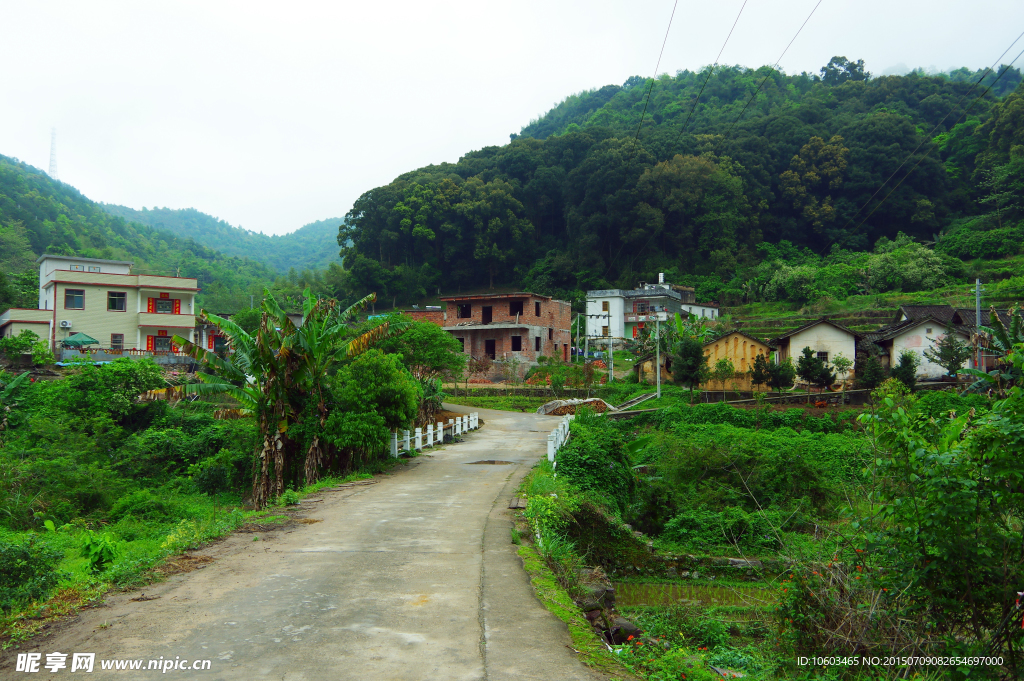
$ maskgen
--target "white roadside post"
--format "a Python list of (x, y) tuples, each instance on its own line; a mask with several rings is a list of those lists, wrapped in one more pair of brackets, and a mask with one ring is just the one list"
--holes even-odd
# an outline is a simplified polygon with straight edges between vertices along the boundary
[(470, 428), (470, 419), (469, 415), (467, 415), (463, 417), (463, 432), (467, 432)]
[(403, 452), (409, 452), (411, 448), (410, 447), (410, 431), (406, 429), (407, 430), (403, 430)]
[(448, 421), (448, 425), (450, 428), (452, 437), (454, 438), (456, 434), (455, 420), (453, 419), (449, 419)]
[(392, 432), (391, 435), (390, 453), (392, 458), (398, 458), (398, 437), (397, 432)]
[(427, 432), (426, 430), (427, 439), (426, 446), (431, 448), (434, 444), (434, 433), (433, 429), (434, 427), (432, 423), (427, 425)]
[(436, 425), (436, 430), (437, 444), (444, 444), (444, 427), (442, 422), (438, 422)]
[(423, 447), (423, 441), (422, 428), (416, 426), (414, 436), (414, 444), (416, 451), (421, 451)]
[(547, 457), (549, 462), (554, 463), (555, 459), (556, 450), (555, 439), (555, 433), (553, 432), (548, 436), (547, 445)]

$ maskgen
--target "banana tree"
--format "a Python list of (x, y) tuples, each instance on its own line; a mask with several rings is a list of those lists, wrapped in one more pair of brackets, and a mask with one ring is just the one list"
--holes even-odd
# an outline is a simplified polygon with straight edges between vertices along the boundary
[[(384, 324), (350, 339), (346, 322), (376, 298), (372, 293), (339, 313), (335, 301), (316, 298), (307, 287), (304, 293), (302, 322), (297, 328), (266, 288), (261, 306), (261, 323), (255, 335), (251, 335), (229, 320), (202, 310), (201, 318), (217, 327), (230, 339), (232, 352), (224, 358), (177, 335), (172, 342), (212, 372), (196, 374), (201, 382), (187, 386), (187, 392), (203, 395), (227, 394), (239, 403), (241, 413), (255, 416), (260, 435), (260, 443), (254, 464), (253, 503), (260, 508), (284, 491), (286, 473), (290, 468), (293, 444), (287, 433), (301, 418), (303, 406), (312, 399), (321, 426), (326, 416), (325, 382), (331, 366), (342, 359), (357, 356), (383, 337), (404, 330), (400, 324)], [(307, 483), (316, 481), (323, 465), (323, 453), (319, 437), (315, 435), (305, 457), (304, 474)]]
[(1021, 372), (1014, 364), (1005, 361), (1007, 357), (1024, 343), (1024, 321), (1019, 306), (1015, 305), (1009, 311), (1010, 325), (1006, 326), (994, 308), (990, 310), (990, 326), (980, 326), (978, 330), (989, 336), (990, 349), (995, 352), (996, 358), (1004, 361), (988, 372), (970, 368), (962, 369), (961, 373), (973, 376), (978, 380), (966, 388), (964, 392), (982, 392), (993, 391), (999, 395), (1003, 395), (1008, 387), (1021, 384)]

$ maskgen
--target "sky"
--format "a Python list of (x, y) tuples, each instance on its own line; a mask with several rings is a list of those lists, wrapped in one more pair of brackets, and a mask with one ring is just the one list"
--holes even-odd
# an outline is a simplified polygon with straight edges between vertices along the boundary
[[(4, 11), (6, 67), (0, 73), (0, 153), (48, 169), (51, 127), (56, 127), (58, 176), (93, 200), (133, 207), (194, 208), (248, 229), (279, 235), (319, 219), (344, 215), (359, 195), (407, 171), (433, 163), (454, 162), (467, 151), (509, 142), (509, 136), (572, 93), (654, 74), (674, 0), (464, 2), (460, 1), (322, 2), (73, 2), (7, 2)], [(1024, 2), (905, 1), (747, 0), (721, 62), (755, 67), (775, 63), (815, 5), (817, 9), (780, 63), (785, 72), (817, 72), (834, 54), (862, 60), (875, 74), (906, 68), (988, 67), (1024, 29)], [(714, 61), (744, 0), (678, 1), (658, 73), (699, 68)], [(1004, 61), (1024, 48), (1023, 38)]]

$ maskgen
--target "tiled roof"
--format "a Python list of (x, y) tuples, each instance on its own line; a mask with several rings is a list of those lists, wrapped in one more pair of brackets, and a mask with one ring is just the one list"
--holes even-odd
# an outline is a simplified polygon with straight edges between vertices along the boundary
[(734, 330), (726, 333), (722, 336), (714, 340), (706, 342), (704, 345), (705, 347), (719, 341), (723, 338), (725, 338), (735, 333), (760, 344), (765, 345), (772, 349), (774, 348), (773, 343), (771, 339), (767, 340), (760, 339), (745, 333), (745, 332), (738, 330)]
[(901, 316), (906, 316), (907, 320), (922, 319), (930, 316), (935, 320), (945, 324), (949, 322), (953, 317), (955, 312), (953, 307), (947, 304), (940, 305), (902, 305), (898, 310), (894, 322), (899, 322)]
[(772, 344), (776, 344), (785, 339), (812, 327), (822, 323), (826, 323), (851, 335), (856, 339), (860, 339), (862, 335), (838, 323), (824, 317), (810, 322), (794, 330), (779, 336), (772, 340)]

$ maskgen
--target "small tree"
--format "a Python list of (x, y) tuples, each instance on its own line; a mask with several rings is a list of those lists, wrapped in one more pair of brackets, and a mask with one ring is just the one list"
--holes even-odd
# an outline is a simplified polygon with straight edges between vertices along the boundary
[(690, 391), (690, 403), (693, 404), (693, 392), (695, 387), (705, 382), (709, 376), (708, 359), (704, 352), (703, 345), (697, 338), (688, 335), (682, 337), (676, 345), (672, 358), (672, 376), (675, 383), (688, 387)]
[(760, 354), (755, 357), (750, 374), (752, 384), (759, 387), (768, 383), (771, 377), (771, 365), (766, 355)]
[(949, 376), (956, 376), (965, 363), (971, 358), (973, 352), (971, 347), (957, 338), (951, 326), (947, 326), (944, 336), (937, 341), (932, 340), (933, 346), (923, 352), (924, 357), (930, 361), (943, 367)]
[(885, 370), (877, 356), (869, 355), (863, 362), (863, 368), (858, 380), (859, 386), (869, 390), (873, 390), (883, 383), (886, 378), (886, 374)]
[(844, 396), (845, 395), (846, 383), (845, 377), (847, 376), (854, 365), (854, 361), (849, 358), (846, 358), (842, 353), (838, 353), (830, 362), (837, 375), (843, 377), (842, 382)]
[(804, 347), (797, 363), (796, 370), (797, 375), (807, 384), (807, 401), (809, 404), (810, 389), (812, 384), (819, 386), (824, 377), (822, 371), (827, 371), (824, 361), (818, 358), (815, 353), (808, 347)]
[(769, 363), (769, 377), (767, 382), (770, 388), (779, 392), (780, 396), (783, 388), (793, 387), (796, 371), (791, 361), (788, 357), (785, 361), (777, 364)]
[(821, 368), (817, 375), (813, 377), (812, 382), (814, 386), (819, 388), (820, 393), (835, 383), (837, 374), (833, 373), (825, 362), (821, 362)]
[(912, 350), (904, 350), (900, 353), (898, 364), (891, 369), (891, 376), (905, 385), (909, 391), (913, 392), (916, 386), (917, 372), (920, 362), (920, 356)]
[(725, 399), (725, 382), (735, 376), (735, 367), (730, 359), (726, 358), (722, 358), (717, 361), (710, 372), (710, 379), (714, 381), (721, 381), (723, 390), (723, 402)]

